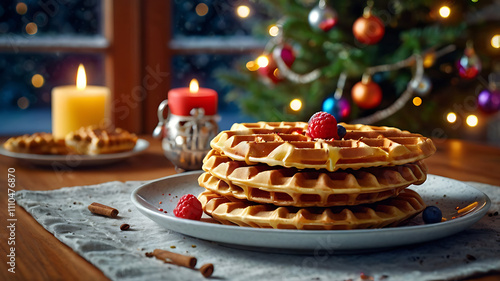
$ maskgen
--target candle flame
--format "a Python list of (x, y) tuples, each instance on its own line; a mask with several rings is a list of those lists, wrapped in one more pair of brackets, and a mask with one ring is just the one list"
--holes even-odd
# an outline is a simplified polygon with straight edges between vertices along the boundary
[(190, 93), (197, 93), (199, 90), (199, 85), (197, 80), (196, 79), (192, 79), (190, 83), (189, 88)]
[(87, 80), (85, 70), (83, 64), (80, 64), (78, 68), (77, 74), (76, 85), (78, 90), (83, 90), (86, 88)]

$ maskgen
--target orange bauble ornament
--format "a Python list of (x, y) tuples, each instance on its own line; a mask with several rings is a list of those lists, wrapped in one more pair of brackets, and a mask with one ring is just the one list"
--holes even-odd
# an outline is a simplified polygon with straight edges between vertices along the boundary
[(353, 33), (355, 37), (360, 43), (370, 45), (378, 43), (383, 37), (385, 32), (385, 28), (383, 22), (379, 18), (375, 16), (370, 13), (366, 13), (366, 14), (356, 20), (353, 25)]
[(361, 81), (355, 84), (351, 91), (351, 96), (354, 103), (363, 109), (371, 109), (377, 107), (381, 103), (382, 99), (382, 91), (380, 87), (374, 81), (368, 80), (370, 81)]

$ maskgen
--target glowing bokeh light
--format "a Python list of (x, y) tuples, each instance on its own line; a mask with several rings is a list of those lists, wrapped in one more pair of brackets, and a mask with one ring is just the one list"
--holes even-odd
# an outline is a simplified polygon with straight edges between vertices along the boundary
[(268, 32), (269, 30), (269, 34), (272, 36), (275, 37), (279, 34), (279, 27), (275, 25), (271, 25), (273, 26), (270, 26)]
[(32, 84), (35, 88), (39, 88), (43, 86), (44, 84), (44, 80), (43, 76), (39, 74), (34, 74), (36, 75), (33, 75), (31, 80)]
[(290, 108), (294, 111), (298, 111), (302, 108), (302, 104), (301, 100), (297, 99), (293, 99), (290, 103)]
[(16, 11), (19, 15), (23, 15), (26, 14), (28, 8), (26, 4), (22, 2), (18, 2), (20, 3), (17, 3), (16, 7)]
[(478, 121), (479, 121), (477, 116), (472, 114), (470, 115), (466, 118), (466, 122), (469, 127), (476, 127), (478, 125)]
[(446, 117), (447, 121), (450, 123), (455, 123), (457, 119), (457, 115), (453, 112), (449, 112)]
[(29, 99), (23, 96), (24, 97), (21, 97), (17, 100), (17, 104), (20, 109), (26, 109), (28, 108), (30, 104)]
[(239, 17), (243, 18), (247, 18), (250, 14), (250, 9), (249, 7), (244, 5), (241, 5), (237, 7), (236, 12)]
[(199, 3), (195, 8), (196, 14), (199, 16), (204, 16), (208, 13), (209, 9), (207, 5), (203, 3)]
[(491, 46), (498, 49), (499, 47), (500, 49), (500, 35), (498, 34), (497, 34), (493, 36), (491, 40)]
[(266, 56), (262, 55), (258, 57), (256, 61), (258, 66), (261, 67), (259, 68), (265, 67), (269, 64), (269, 60)]
[(31, 22), (27, 24), (25, 28), (26, 32), (30, 35), (34, 35), (35, 34), (38, 32), (38, 27), (35, 22)]
[(413, 104), (418, 107), (419, 106), (422, 104), (422, 99), (419, 97), (414, 97), (413, 100)]
[(448, 18), (449, 17), (451, 13), (451, 9), (447, 6), (442, 6), (439, 10), (439, 12), (440, 16), (444, 18)]
[(248, 70), (253, 71), (257, 71), (259, 68), (258, 64), (254, 61), (250, 61), (248, 62), (247, 62), (246, 66)]

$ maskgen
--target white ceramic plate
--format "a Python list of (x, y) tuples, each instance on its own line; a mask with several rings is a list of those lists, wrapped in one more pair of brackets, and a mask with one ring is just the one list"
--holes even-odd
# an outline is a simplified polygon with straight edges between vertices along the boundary
[(79, 167), (101, 165), (116, 162), (135, 155), (145, 150), (149, 146), (149, 142), (143, 139), (138, 139), (136, 145), (133, 150), (119, 153), (95, 155), (45, 155), (21, 153), (17, 153), (6, 150), (3, 146), (0, 146), (0, 154), (23, 161), (38, 165), (57, 167), (61, 166), (66, 167), (75, 168)]
[[(278, 252), (296, 252), (326, 251), (334, 253), (372, 251), (412, 244), (421, 243), (445, 237), (459, 232), (467, 228), (479, 220), (486, 214), (491, 203), (488, 197), (478, 190), (461, 182), (447, 178), (428, 174), (428, 180), (422, 185), (411, 187), (422, 196), (427, 205), (434, 205), (439, 207), (447, 221), (434, 224), (424, 224), (420, 215), (413, 219), (408, 225), (390, 228), (359, 230), (339, 230), (327, 231), (264, 229), (223, 225), (216, 223), (205, 214), (201, 221), (188, 220), (175, 217), (172, 212), (178, 200), (182, 195), (190, 193), (196, 196), (204, 190), (196, 183), (201, 171), (195, 171), (159, 179), (143, 185), (135, 190), (131, 195), (131, 200), (138, 210), (161, 226), (174, 231), (190, 236), (240, 248)], [(474, 203), (478, 204), (468, 212), (457, 217), (457, 207), (462, 208)]]

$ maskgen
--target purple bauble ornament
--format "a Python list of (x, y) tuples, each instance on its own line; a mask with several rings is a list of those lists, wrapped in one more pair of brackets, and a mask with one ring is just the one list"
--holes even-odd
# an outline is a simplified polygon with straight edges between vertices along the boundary
[(485, 89), (478, 95), (477, 102), (480, 110), (488, 114), (494, 113), (500, 110), (500, 91), (496, 90), (495, 91), (491, 91), (487, 89)]
[(322, 105), (322, 111), (332, 114), (337, 120), (338, 121), (344, 120), (349, 116), (351, 109), (350, 103), (344, 98), (336, 99), (332, 96), (325, 99)]

